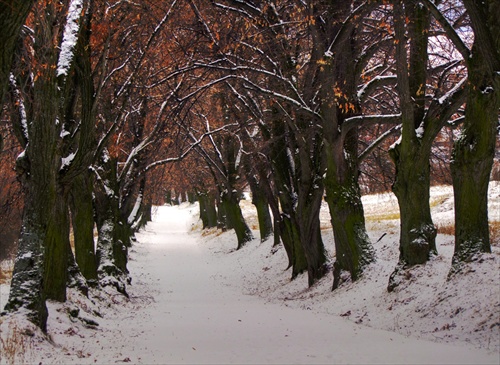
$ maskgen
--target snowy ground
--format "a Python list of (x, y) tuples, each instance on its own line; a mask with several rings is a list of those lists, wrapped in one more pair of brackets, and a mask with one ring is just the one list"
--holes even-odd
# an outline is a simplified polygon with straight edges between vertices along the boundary
[[(17, 315), (0, 318), (0, 363), (72, 364), (159, 363), (441, 363), (467, 364), (500, 363), (500, 247), (496, 244), (493, 255), (485, 255), (481, 263), (471, 263), (463, 276), (446, 281), (453, 250), (453, 236), (438, 235), (438, 256), (425, 265), (416, 267), (409, 272), (407, 282), (389, 294), (386, 290), (387, 280), (397, 261), (397, 204), (393, 195), (364, 196), (369, 232), (375, 244), (378, 259), (357, 283), (348, 282), (334, 292), (330, 291), (332, 281), (331, 274), (308, 290), (305, 274), (291, 282), (284, 249), (271, 249), (272, 241), (261, 243), (257, 239), (235, 252), (236, 240), (233, 232), (201, 232), (197, 214), (197, 206), (159, 207), (154, 219), (137, 237), (137, 242), (131, 250), (129, 267), (134, 283), (129, 287), (130, 301), (113, 292), (91, 292), (90, 300), (70, 290), (68, 303), (49, 303), (48, 338)], [(432, 189), (433, 219), (444, 227), (452, 221), (453, 198), (449, 187)], [(490, 189), (490, 220), (500, 223), (500, 184), (496, 183)], [(329, 253), (333, 255), (333, 237), (328, 225), (328, 213), (326, 208), (322, 213), (324, 239)], [(241, 203), (250, 225), (255, 226), (255, 212), (248, 202)], [(0, 285), (0, 305), (4, 305), (8, 295), (8, 284)]]

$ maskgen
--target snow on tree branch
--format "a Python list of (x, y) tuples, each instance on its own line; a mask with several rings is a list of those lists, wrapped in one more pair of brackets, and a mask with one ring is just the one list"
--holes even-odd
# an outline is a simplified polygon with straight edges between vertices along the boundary
[(368, 146), (363, 151), (358, 157), (358, 160), (361, 161), (365, 159), (369, 154), (391, 135), (401, 130), (402, 126), (401, 124), (393, 127), (382, 134), (376, 139)]
[(345, 137), (350, 130), (355, 127), (361, 124), (365, 125), (370, 124), (370, 125), (377, 124), (397, 124), (401, 123), (402, 115), (401, 113), (397, 114), (375, 115), (364, 115), (356, 116), (349, 118), (345, 119), (344, 123), (342, 125), (342, 135)]
[(78, 34), (80, 27), (80, 20), (82, 16), (82, 12), (84, 3), (84, 0), (71, 0), (68, 11), (67, 19), (63, 34), (63, 38), (57, 66), (57, 77), (62, 76), (67, 76), (69, 70), (74, 56), (74, 52), (78, 39)]
[(19, 113), (21, 125), (22, 134), (25, 140), (22, 142), (24, 148), (29, 140), (29, 133), (27, 116), (25, 104), (23, 97), (19, 89), (15, 78), (13, 74), (10, 74), (10, 81), (12, 88), (14, 91), (14, 96), (19, 107)]

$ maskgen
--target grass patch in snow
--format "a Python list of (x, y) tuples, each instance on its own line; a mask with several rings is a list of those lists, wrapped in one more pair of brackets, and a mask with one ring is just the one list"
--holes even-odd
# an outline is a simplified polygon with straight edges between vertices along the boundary
[(382, 214), (367, 215), (366, 218), (367, 221), (373, 221), (392, 220), (398, 220), (400, 219), (400, 215), (399, 212), (388, 212), (384, 214), (380, 213)]

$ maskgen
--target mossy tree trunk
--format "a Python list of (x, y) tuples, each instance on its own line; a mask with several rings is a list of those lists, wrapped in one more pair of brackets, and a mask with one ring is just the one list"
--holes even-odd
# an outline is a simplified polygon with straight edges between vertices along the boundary
[(466, 0), (464, 3), (469, 14), (474, 35), (474, 42), (471, 54), (467, 60), (468, 80), (468, 94), (466, 104), (465, 118), (460, 137), (454, 144), (451, 168), (453, 183), (455, 203), (455, 249), (453, 257), (451, 273), (459, 271), (462, 263), (472, 260), (480, 252), (491, 252), (488, 223), (488, 185), (495, 152), (495, 144), (498, 137), (498, 113), (500, 106), (500, 76), (498, 72), (500, 68), (500, 21), (498, 17), (500, 6), (492, 1), (488, 2), (478, 2)]
[(53, 209), (54, 213), (48, 223), (45, 245), (45, 252), (46, 258), (44, 272), (44, 289), (46, 298), (62, 302), (66, 301), (66, 285), (68, 281), (68, 258), (70, 254), (72, 255), (69, 238), (70, 222), (67, 202), (63, 192), (60, 192), (54, 202)]
[(217, 213), (215, 203), (215, 198), (212, 192), (198, 192), (197, 194), (199, 203), (200, 215), (204, 229), (217, 227)]
[(75, 259), (84, 277), (89, 281), (95, 281), (97, 278), (97, 261), (95, 253), (94, 228), (94, 214), (92, 194), (93, 190), (91, 177), (87, 172), (74, 179), (72, 188), (70, 194), (70, 206), (74, 239), (75, 253)]
[[(27, 117), (25, 129), (25, 139), (19, 140), (26, 150), (17, 160), (17, 172), (26, 192), (25, 211), (23, 218), (23, 227), (20, 238), (9, 298), (6, 309), (10, 311), (26, 308), (29, 319), (46, 332), (47, 311), (45, 301), (47, 292), (52, 299), (65, 300), (66, 271), (62, 273), (63, 287), (58, 286), (57, 278), (52, 277), (53, 272), (47, 272), (50, 262), (58, 263), (62, 260), (63, 271), (67, 268), (66, 242), (62, 236), (67, 230), (66, 222), (62, 207), (63, 203), (59, 195), (62, 191), (58, 180), (61, 157), (58, 142), (62, 123), (55, 123), (58, 119), (59, 95), (54, 67), (42, 67), (36, 70), (39, 76), (33, 84), (31, 112)], [(53, 45), (54, 30), (52, 24), (57, 15), (52, 6), (48, 6), (46, 10), (40, 10), (40, 19), (35, 28), (35, 36), (34, 51), (40, 65), (57, 65), (57, 55)], [(59, 218), (63, 219), (61, 231), (58, 222)], [(63, 257), (52, 257), (56, 254), (63, 254)]]
[[(358, 181), (359, 171), (358, 148), (358, 129), (345, 123), (346, 119), (359, 115), (361, 110), (357, 94), (357, 81), (359, 76), (356, 71), (357, 67), (355, 34), (356, 28), (354, 24), (346, 24), (336, 30), (338, 35), (332, 49), (336, 56), (327, 57), (323, 54), (315, 54), (315, 57), (323, 60), (324, 66), (319, 70), (324, 85), (335, 85), (321, 88), (322, 101), (321, 112), (323, 131), (324, 152), (326, 167), (326, 171), (324, 183), (326, 194), (325, 199), (328, 203), (335, 242), (335, 261), (333, 267), (333, 289), (337, 288), (340, 283), (341, 271), (347, 271), (353, 281), (357, 280), (366, 266), (375, 260), (375, 255), (373, 247), (366, 230), (363, 206), (361, 200), (361, 193)], [(337, 8), (345, 14), (349, 13), (349, 3), (344, 3)], [(321, 44), (321, 33), (319, 29), (315, 34), (316, 43)], [(338, 17), (332, 9), (330, 9), (331, 17)]]
[(336, 255), (334, 264), (332, 289), (336, 289), (340, 283), (341, 271), (348, 271), (352, 281), (357, 280), (367, 265), (375, 261), (375, 253), (370, 239), (367, 234), (363, 207), (361, 199), (361, 193), (358, 181), (357, 140), (357, 131), (354, 130), (348, 133), (348, 137), (344, 141), (338, 132), (325, 127), (325, 152), (327, 164), (327, 171), (325, 181), (326, 199), (329, 208), (335, 243), (335, 251)]
[(221, 193), (221, 206), (225, 213), (228, 221), (232, 229), (234, 229), (237, 237), (237, 250), (241, 249), (245, 244), (253, 239), (253, 235), (251, 231), (245, 221), (239, 204), (239, 198), (237, 192), (233, 191), (226, 190)]
[(357, 179), (357, 165), (347, 159), (345, 154), (333, 156), (334, 148), (327, 142), (325, 148), (330, 149), (327, 153), (327, 176), (325, 180), (326, 198), (329, 207), (334, 236), (336, 256), (334, 266), (333, 290), (337, 288), (340, 283), (340, 276), (342, 271), (348, 271), (353, 281), (357, 280), (366, 266), (375, 260), (374, 250), (366, 230), (363, 206), (361, 200), (361, 194)]
[[(429, 19), (428, 13), (425, 8), (409, 3), (404, 4), (398, 2), (394, 7), (396, 43), (396, 64), (398, 80), (397, 89), (399, 95), (403, 129), (400, 143), (396, 144), (390, 153), (396, 169), (396, 174), (393, 191), (397, 198), (400, 209), (400, 258), (398, 266), (391, 276), (388, 288), (391, 292), (399, 283), (399, 275), (402, 268), (427, 262), (431, 255), (437, 253), (435, 239), (437, 231), (432, 221), (429, 202), (430, 192), (430, 164), (429, 160), (431, 143), (434, 138), (424, 124), (425, 107), (424, 100), (427, 78), (427, 51)], [(410, 40), (408, 55), (407, 47), (406, 31)], [(422, 125), (422, 133), (415, 132)], [(410, 19), (410, 23), (405, 25), (406, 18)]]
[[(69, 204), (71, 213), (75, 250), (75, 257), (70, 257), (71, 282), (80, 283), (80, 274), (91, 283), (96, 285), (97, 273), (97, 262), (95, 254), (93, 205), (92, 194), (93, 190), (92, 177), (89, 169), (94, 159), (94, 153), (96, 148), (95, 127), (96, 113), (95, 109), (96, 95), (92, 74), (90, 38), (91, 30), (92, 9), (88, 9), (84, 18), (75, 51), (78, 56), (75, 60), (74, 75), (71, 83), (67, 82), (67, 95), (74, 94), (67, 104), (65, 115), (65, 125), (69, 133), (80, 136), (70, 147), (73, 151), (79, 151), (79, 156), (75, 156), (74, 167), (72, 171), (68, 171), (63, 183), (69, 187)], [(76, 259), (76, 268), (71, 266)], [(74, 113), (78, 105), (79, 109), (77, 113)], [(69, 149), (66, 153), (70, 153)]]
[[(395, 34), (397, 40), (396, 49), (396, 60), (398, 81), (397, 90), (400, 98), (402, 121), (402, 133), (400, 141), (389, 151), (396, 168), (396, 174), (393, 190), (397, 198), (400, 209), (400, 260), (389, 280), (388, 290), (392, 291), (404, 278), (401, 271), (410, 266), (427, 262), (431, 255), (436, 254), (436, 228), (433, 223), (430, 212), (430, 164), (429, 160), (432, 143), (443, 126), (465, 101), (464, 89), (460, 84), (449, 92), (439, 91), (446, 96), (432, 98), (431, 103), (426, 103), (428, 76), (427, 64), (428, 56), (429, 13), (427, 8), (408, 2), (404, 8), (402, 3), (394, 4)], [(406, 46), (408, 36), (409, 53)]]
[(251, 190), (252, 198), (252, 203), (256, 208), (259, 225), (259, 229), (261, 242), (263, 242), (269, 238), (273, 233), (273, 223), (269, 208), (269, 204), (268, 197), (265, 191), (257, 177), (253, 172), (249, 165), (250, 161), (246, 161), (247, 179)]
[(398, 146), (390, 152), (396, 166), (396, 179), (393, 186), (393, 191), (398, 200), (400, 212), (400, 259), (409, 266), (425, 263), (431, 254), (437, 253), (435, 243), (436, 229), (432, 221), (429, 202), (430, 198), (430, 165), (429, 161), (430, 150), (425, 149), (421, 150), (419, 141), (415, 145), (403, 146)]

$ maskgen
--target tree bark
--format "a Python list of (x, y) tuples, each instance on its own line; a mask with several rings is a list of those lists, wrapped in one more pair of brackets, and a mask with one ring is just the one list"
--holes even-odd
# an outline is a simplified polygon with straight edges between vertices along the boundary
[(89, 281), (96, 281), (97, 277), (97, 261), (95, 253), (94, 230), (94, 214), (92, 196), (93, 189), (91, 178), (87, 172), (75, 178), (70, 194), (70, 204), (75, 250), (75, 259), (84, 277)]
[[(424, 100), (427, 80), (427, 71), (426, 67), (428, 59), (427, 53), (429, 18), (429, 12), (417, 4), (401, 1), (394, 4), (394, 17), (396, 42), (396, 64), (398, 80), (397, 89), (399, 95), (403, 129), (400, 143), (396, 143), (390, 151), (390, 155), (395, 165), (396, 173), (393, 191), (397, 198), (400, 210), (400, 256), (399, 263), (389, 279), (388, 291), (393, 291), (402, 279), (401, 272), (409, 266), (426, 263), (432, 254), (437, 254), (435, 239), (437, 231), (432, 221), (430, 210), (430, 164), (429, 159), (432, 142), (440, 129), (440, 124), (431, 118), (427, 118)], [(405, 32), (408, 32), (410, 52), (408, 54)], [(417, 133), (418, 127), (422, 127), (422, 132)], [(408, 17), (411, 21), (406, 25)]]
[(9, 298), (5, 307), (5, 312), (10, 312), (19, 311), (21, 308), (26, 311), (27, 318), (33, 323), (41, 328), (43, 332), (47, 332), (47, 324), (48, 312), (45, 301), (44, 282), (44, 254), (45, 228), (43, 222), (40, 222), (40, 211), (47, 205), (43, 201), (39, 202), (40, 197), (28, 190), (25, 199), (25, 209), (23, 217), (23, 222), (12, 278)]
[[(327, 80), (326, 85), (332, 84), (336, 87), (322, 87), (323, 101), (321, 108), (323, 127), (324, 154), (326, 162), (326, 171), (324, 183), (326, 194), (325, 199), (328, 203), (335, 242), (335, 261), (333, 267), (333, 290), (339, 286), (342, 271), (348, 271), (352, 281), (357, 280), (366, 266), (375, 260), (375, 253), (371, 242), (366, 231), (365, 221), (360, 189), (358, 181), (359, 172), (358, 145), (358, 132), (357, 128), (348, 129), (344, 123), (347, 118), (361, 114), (361, 109), (357, 92), (356, 60), (355, 25), (351, 24), (343, 27), (341, 31), (348, 35), (334, 47), (335, 57), (328, 57), (325, 61), (326, 65), (320, 70), (322, 80)], [(348, 12), (345, 3), (343, 11)]]
[(46, 298), (61, 302), (66, 301), (66, 286), (68, 282), (68, 258), (71, 252), (69, 236), (70, 228), (70, 222), (66, 194), (61, 192), (54, 202), (54, 213), (48, 223), (45, 244), (45, 252), (46, 258), (44, 272), (44, 289)]
[(119, 194), (118, 183), (116, 179), (116, 160), (106, 155), (101, 161), (101, 168), (99, 168), (100, 178), (95, 187), (94, 193), (95, 197), (95, 204), (96, 222), (98, 233), (97, 249), (96, 253), (98, 265), (97, 272), (100, 285), (105, 286), (113, 286), (121, 293), (127, 296), (126, 287), (128, 269), (127, 271), (128, 248), (127, 242), (122, 241), (124, 232), (119, 228), (128, 222), (122, 222), (118, 199)]
[(277, 107), (272, 109), (273, 113), (273, 118), (270, 130), (273, 141), (270, 154), (270, 161), (276, 185), (278, 187), (278, 198), (281, 209), (278, 225), (281, 239), (288, 256), (289, 264), (292, 268), (292, 280), (308, 269), (307, 261), (301, 241), (300, 224), (298, 220), (296, 207), (297, 203), (297, 181), (295, 177), (296, 172), (293, 163), (293, 156), (286, 152), (294, 148), (290, 144), (291, 134), (286, 127), (286, 125), (280, 117), (280, 113)]
[(213, 193), (209, 192), (200, 192), (197, 194), (200, 208), (200, 217), (202, 220), (203, 225), (203, 229), (217, 227), (217, 212), (215, 204), (215, 198)]
[(239, 204), (239, 200), (236, 192), (229, 192), (227, 190), (221, 193), (221, 206), (225, 213), (230, 226), (234, 229), (237, 236), (237, 250), (241, 249), (246, 243), (251, 241), (253, 237), (252, 233), (245, 221), (240, 208)]
[(366, 231), (364, 213), (359, 186), (357, 180), (357, 174), (352, 170), (355, 164), (341, 156), (340, 166), (335, 162), (340, 156), (332, 156), (333, 148), (327, 143), (325, 147), (331, 152), (326, 152), (328, 161), (327, 176), (325, 180), (326, 198), (329, 207), (331, 220), (334, 236), (336, 257), (334, 265), (334, 277), (332, 289), (336, 289), (340, 283), (340, 277), (341, 271), (348, 271), (353, 281), (357, 280), (366, 266), (375, 260), (375, 252)]
[(328, 271), (327, 264), (327, 258), (321, 234), (319, 215), (324, 192), (323, 179), (324, 171), (323, 146), (323, 139), (319, 132), (315, 132), (311, 127), (304, 127), (308, 123), (299, 116), (298, 124), (301, 128), (301, 132), (299, 137), (304, 143), (299, 143), (299, 165), (297, 169), (297, 176), (299, 176), (297, 183), (297, 217), (300, 228), (300, 239), (307, 263), (308, 281), (309, 286), (312, 286), (315, 282), (323, 277)]
[[(400, 210), (401, 231), (400, 236), (400, 259), (409, 266), (425, 263), (431, 254), (437, 254), (435, 241), (436, 229), (432, 221), (429, 202), (430, 198), (430, 165), (429, 161), (430, 149), (422, 149), (412, 145), (393, 149), (391, 155), (396, 163), (396, 179), (393, 186), (393, 191), (397, 197)], [(407, 164), (403, 161), (412, 161)]]
[(249, 184), (251, 190), (252, 196), (252, 204), (256, 207), (258, 220), (259, 224), (259, 229), (261, 242), (263, 242), (269, 238), (273, 233), (273, 224), (271, 216), (269, 209), (269, 204), (267, 195), (261, 186), (256, 176), (252, 175), (252, 171), (247, 174), (247, 180)]
[(36, 0), (4, 0), (0, 2), (0, 29), (3, 29), (0, 33), (0, 49), (2, 50), (0, 53), (0, 110), (3, 104), (4, 95), (7, 89), (8, 81), (16, 45), (18, 44), (21, 28), (24, 24), (29, 13)]

